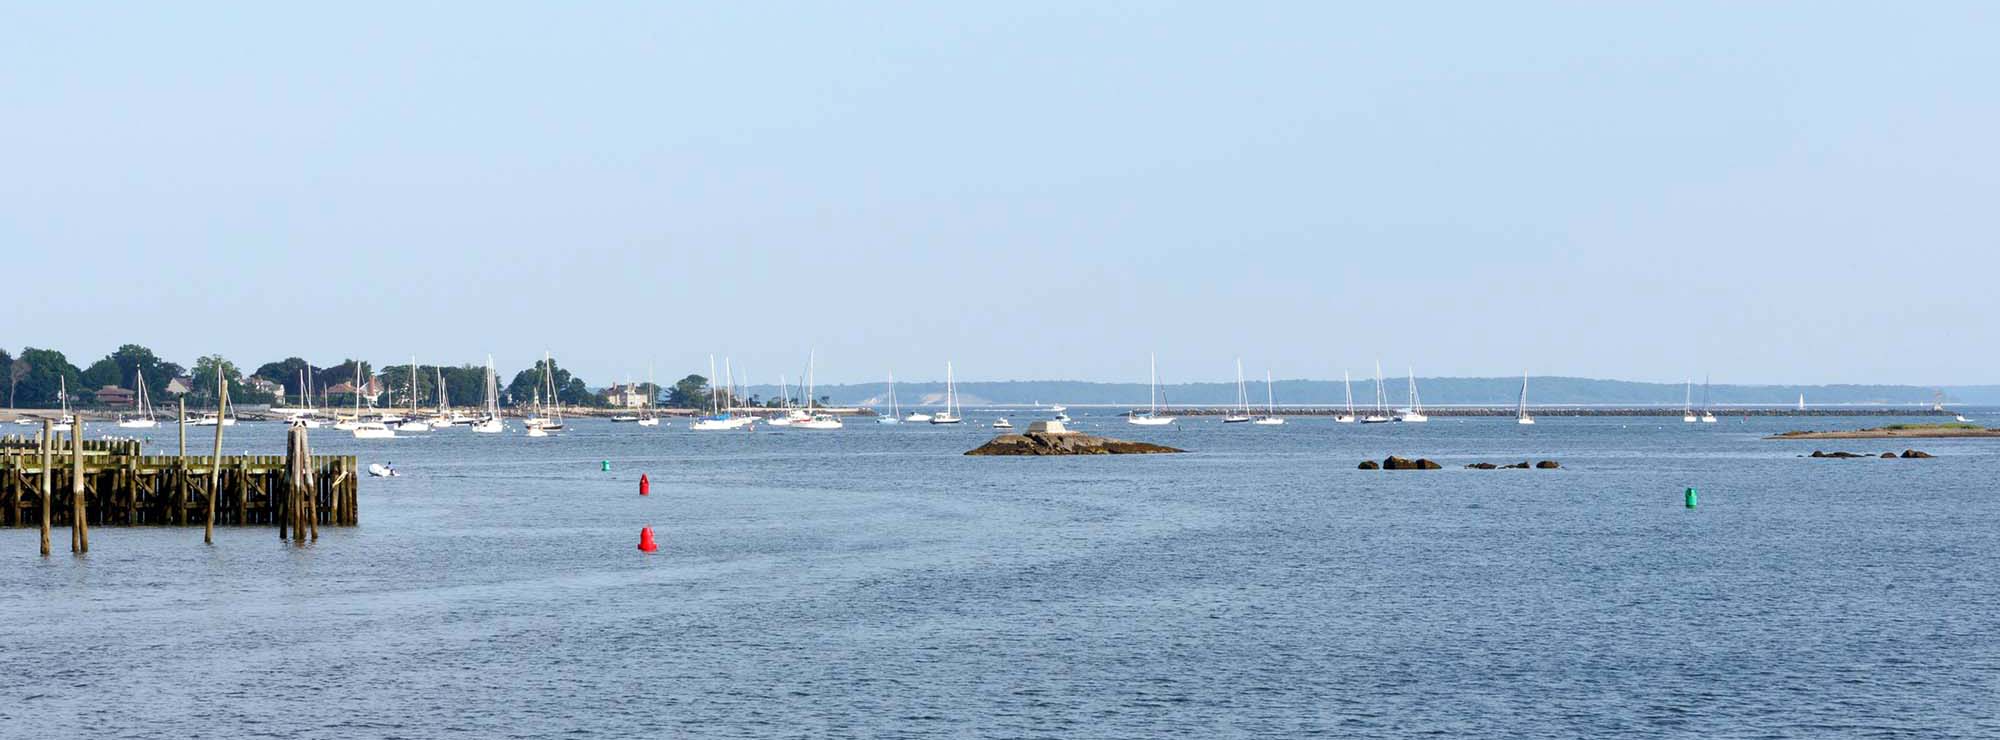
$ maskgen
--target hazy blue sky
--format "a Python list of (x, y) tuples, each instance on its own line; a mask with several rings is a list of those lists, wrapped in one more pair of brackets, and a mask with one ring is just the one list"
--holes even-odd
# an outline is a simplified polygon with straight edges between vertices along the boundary
[(133, 340), (184, 363), (214, 350), (251, 365), (286, 356), (476, 361), (491, 353), (515, 369), (549, 348), (593, 383), (700, 368), (709, 352), (733, 354), (759, 383), (796, 370), (817, 346), (823, 381), (941, 377), (948, 357), (964, 378), (1143, 380), (1153, 350), (1168, 380), (1225, 379), (1240, 355), (1251, 374), (1326, 378), (1383, 363), (1429, 375), (1553, 374), (1669, 381), (1974, 383), (2000, 381), (1997, 214), (2000, 210), (2000, 7), (1990, 3), (1847, 6), (1828, 3), (1298, 4), (917, 3), (858, 9), (849, 4), (591, 3), (587, 9), (490, 3), (203, 6), (0, 3), (0, 236), (5, 274), (0, 347), (56, 346), (80, 364)]

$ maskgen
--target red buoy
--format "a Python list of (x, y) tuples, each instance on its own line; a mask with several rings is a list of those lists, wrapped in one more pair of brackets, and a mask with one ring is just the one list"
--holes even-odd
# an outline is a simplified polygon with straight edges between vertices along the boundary
[(648, 477), (644, 474), (642, 474), (639, 484), (639, 495), (644, 496), (649, 495), (650, 489), (650, 485)]
[(653, 531), (650, 526), (642, 528), (638, 550), (649, 553), (657, 550)]

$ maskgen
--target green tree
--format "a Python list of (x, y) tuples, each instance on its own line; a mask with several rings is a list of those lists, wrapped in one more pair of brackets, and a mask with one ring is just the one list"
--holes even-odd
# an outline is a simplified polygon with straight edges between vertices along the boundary
[(193, 389), (190, 394), (193, 398), (213, 404), (217, 398), (217, 370), (219, 366), (224, 381), (228, 384), (231, 403), (267, 403), (271, 400), (269, 394), (253, 393), (243, 386), (241, 372), (233, 363), (218, 355), (210, 355), (197, 358), (192, 373)]
[(252, 375), (273, 381), (282, 385), (288, 398), (296, 399), (301, 398), (304, 391), (302, 383), (305, 377), (312, 377), (317, 384), (318, 370), (301, 358), (291, 356), (281, 361), (264, 363)]
[(59, 351), (29, 347), (24, 349), (14, 363), (26, 368), (17, 382), (16, 390), (19, 402), (27, 407), (42, 408), (52, 408), (60, 406), (59, 390), (65, 383), (72, 394), (79, 390), (81, 385), (81, 372), (67, 361), (66, 357)]
[[(412, 371), (412, 365), (394, 365), (383, 368), (381, 375), (384, 383), (404, 400), (399, 401), (399, 405), (408, 407), (407, 395), (412, 387), (410, 375)], [(418, 365), (415, 368), (415, 388), (419, 399), (427, 399), (434, 404), (436, 397), (435, 367)]]
[[(336, 365), (321, 369), (316, 379), (316, 387), (322, 391), (344, 383), (356, 383), (358, 377), (364, 389), (368, 379), (373, 377), (373, 370), (368, 362), (349, 358)], [(348, 395), (328, 395), (326, 401), (333, 405), (347, 405), (353, 402), (353, 397)]]
[(17, 367), (12, 356), (3, 349), (0, 349), (0, 371), (8, 379), (9, 385), (7, 398), (9, 407), (13, 406), (14, 389), (20, 378), (17, 372), (25, 373), (25, 366)]
[(445, 389), (450, 401), (454, 406), (475, 407), (484, 403), (486, 371), (484, 366), (465, 365), (454, 368), (444, 368)]
[(507, 387), (507, 394), (513, 404), (525, 404), (534, 400), (538, 388), (545, 388), (545, 384), (552, 375), (557, 396), (561, 403), (576, 405), (594, 405), (600, 402), (581, 379), (573, 376), (552, 360), (536, 361), (534, 366), (517, 374)]
[(135, 390), (134, 379), (143, 375), (149, 394), (155, 398), (164, 397), (166, 384), (174, 377), (182, 373), (184, 369), (177, 364), (160, 360), (149, 348), (134, 344), (127, 344), (94, 363), (82, 373), (82, 382), (92, 390), (108, 385)]
[(674, 384), (668, 393), (667, 406), (677, 408), (706, 408), (709, 404), (710, 398), (707, 378), (698, 374), (691, 374)]

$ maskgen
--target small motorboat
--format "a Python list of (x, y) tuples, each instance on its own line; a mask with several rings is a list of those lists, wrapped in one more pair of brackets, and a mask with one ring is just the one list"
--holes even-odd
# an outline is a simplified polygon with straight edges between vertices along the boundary
[(382, 422), (364, 422), (357, 425), (350, 431), (355, 439), (391, 439), (396, 438), (396, 432), (386, 424)]
[(628, 423), (640, 421), (640, 417), (631, 415), (613, 415), (609, 420), (615, 423)]
[(390, 466), (378, 463), (373, 463), (366, 468), (371, 477), (399, 477), (400, 473), (396, 471)]
[(1010, 421), (1004, 418), (999, 418), (994, 421), (991, 428), (1000, 429), (1012, 429), (1014, 427)]

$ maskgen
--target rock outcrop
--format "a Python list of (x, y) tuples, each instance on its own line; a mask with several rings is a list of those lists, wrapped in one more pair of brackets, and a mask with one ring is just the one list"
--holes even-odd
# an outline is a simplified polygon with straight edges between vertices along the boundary
[(1181, 453), (1185, 450), (1150, 443), (1119, 440), (1072, 432), (1058, 432), (1054, 433), (1031, 431), (1021, 434), (1003, 434), (964, 454), (972, 456), (1032, 456)]
[(1358, 469), (1363, 470), (1377, 470), (1381, 469), (1381, 465), (1372, 460), (1364, 460), (1358, 465)]
[(1557, 461), (1549, 460), (1544, 460), (1531, 465), (1528, 461), (1505, 465), (1498, 465), (1491, 463), (1480, 463), (1470, 464), (1464, 467), (1470, 469), (1488, 470), (1503, 469), (1559, 469), (1560, 465)]
[(1538, 469), (1559, 469), (1560, 465), (1557, 461), (1551, 460), (1543, 460), (1536, 463), (1535, 468)]
[(1385, 470), (1431, 470), (1442, 469), (1441, 465), (1433, 461), (1420, 458), (1415, 460), (1411, 460), (1397, 456), (1391, 456), (1383, 460), (1380, 467)]
[[(1934, 456), (1928, 453), (1911, 449), (1906, 449), (1899, 457), (1907, 459), (1932, 458)], [(1889, 454), (1885, 452), (1885, 457)]]

